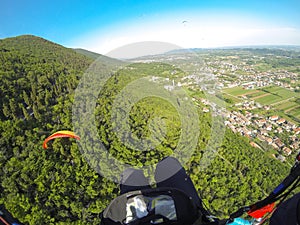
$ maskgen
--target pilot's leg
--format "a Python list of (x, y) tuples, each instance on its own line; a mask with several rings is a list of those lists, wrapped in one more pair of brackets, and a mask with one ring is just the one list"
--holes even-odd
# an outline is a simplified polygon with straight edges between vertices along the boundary
[(151, 188), (148, 181), (144, 175), (142, 170), (138, 170), (130, 168), (128, 169), (126, 169), (121, 176), (120, 187), (121, 194), (123, 194), (132, 191), (138, 190), (147, 189)]
[(299, 192), (292, 197), (281, 204), (279, 206), (273, 214), (270, 220), (270, 225), (284, 225), (282, 224), (289, 225), (293, 225), (300, 224), (300, 192)]
[(186, 173), (185, 169), (183, 168), (178, 160), (172, 157), (167, 157), (158, 163), (156, 169), (155, 174), (155, 178), (157, 185), (157, 187), (170, 187), (178, 189), (182, 191), (192, 199), (196, 205), (200, 208), (202, 208), (202, 204), (197, 192), (190, 178)]

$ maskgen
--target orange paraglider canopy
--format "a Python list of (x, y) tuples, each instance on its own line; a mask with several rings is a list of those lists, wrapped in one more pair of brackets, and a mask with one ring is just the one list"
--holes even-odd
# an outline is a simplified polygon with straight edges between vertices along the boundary
[(56, 138), (63, 138), (67, 137), (70, 138), (74, 138), (78, 140), (80, 140), (80, 137), (75, 134), (74, 132), (65, 130), (62, 130), (54, 133), (44, 140), (43, 144), (43, 148), (46, 149), (47, 149), (47, 145), (48, 141), (49, 141)]

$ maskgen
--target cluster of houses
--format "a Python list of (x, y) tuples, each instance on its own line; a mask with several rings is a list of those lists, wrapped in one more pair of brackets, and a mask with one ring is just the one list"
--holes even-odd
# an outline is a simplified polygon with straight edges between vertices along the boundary
[[(294, 90), (294, 88), (291, 84), (295, 83), (299, 79), (297, 73), (292, 72), (284, 70), (272, 71), (268, 71), (262, 72), (257, 70), (254, 66), (254, 64), (248, 65), (250, 64), (246, 62), (251, 58), (243, 59), (239, 59), (243, 61), (237, 61), (231, 62), (232, 58), (230, 56), (226, 57), (220, 57), (220, 60), (212, 60), (207, 62), (206, 71), (210, 72), (216, 75), (220, 83), (224, 85), (229, 88), (238, 86), (242, 86), (246, 89), (253, 89), (266, 86), (275, 85)], [(234, 76), (238, 76), (238, 79), (232, 79), (232, 76), (228, 77), (228, 73), (232, 75)]]
[[(274, 85), (274, 84), (278, 86), (292, 90), (294, 90), (294, 89), (291, 85), (291, 83), (296, 83), (294, 82), (298, 79), (296, 73), (288, 72), (289, 71), (285, 71), (283, 72), (275, 72), (277, 73), (271, 72), (266, 72), (258, 73), (254, 76), (247, 75), (243, 75), (239, 76), (240, 84), (243, 88), (248, 89), (254, 89), (267, 86)], [(290, 80), (290, 82), (286, 82), (282, 81), (285, 79)]]
[[(238, 133), (249, 138), (256, 138), (266, 143), (271, 146), (279, 152), (287, 156), (291, 155), (295, 151), (299, 149), (300, 138), (299, 137), (300, 131), (300, 127), (299, 127), (283, 118), (278, 117), (280, 116), (275, 115), (265, 118), (256, 114), (246, 111), (245, 115), (237, 111), (233, 111), (228, 113), (224, 116), (228, 119), (226, 119), (225, 123), (233, 132)], [(289, 136), (288, 140), (282, 140), (278, 137), (280, 133), (285, 133)]]
[[(249, 65), (242, 61), (237, 65), (227, 61), (225, 62), (226, 58), (220, 61), (216, 60), (207, 63), (206, 71), (208, 71), (216, 75), (220, 83), (222, 83), (226, 87), (230, 88), (238, 86), (242, 86), (246, 89), (253, 89), (272, 85), (276, 84), (275, 85), (294, 90), (291, 84), (295, 82), (299, 79), (297, 75), (299, 74), (284, 70), (279, 70), (275, 72), (271, 71), (261, 72), (256, 70), (253, 65)], [(238, 76), (238, 79), (230, 79), (233, 77), (227, 77), (228, 72), (229, 74)], [(286, 82), (285, 80), (289, 80), (291, 82)], [(241, 74), (242, 70), (245, 74)]]
[[(239, 75), (239, 79), (236, 80), (232, 82), (224, 81), (222, 81), (222, 78), (219, 79), (221, 83), (227, 84), (225, 85), (230, 88), (238, 86), (242, 86), (245, 89), (254, 89), (262, 87), (270, 86), (271, 85), (275, 85), (292, 90), (294, 90), (294, 89), (291, 84), (295, 83), (298, 78), (297, 79), (297, 74), (290, 72), (285, 71), (287, 72), (283, 74), (285, 75), (278, 76), (278, 74), (277, 73), (265, 72), (261, 72), (263, 73), (256, 72), (255, 75)], [(286, 82), (282, 81), (289, 78), (290, 82)]]
[[(268, 144), (279, 153), (277, 158), (282, 161), (284, 161), (286, 157), (299, 150), (300, 144), (300, 127), (290, 122), (283, 118), (280, 118), (277, 114), (269, 117), (264, 117), (255, 113), (245, 110), (243, 114), (239, 111), (231, 111), (221, 110), (219, 114), (225, 118), (225, 125), (233, 131), (233, 132), (238, 133), (251, 139), (257, 139)], [(201, 110), (205, 113), (210, 112), (212, 104), (208, 99), (195, 99), (193, 100), (201, 102), (203, 106)], [(246, 109), (251, 109), (257, 107), (256, 103), (247, 101), (246, 101), (240, 105)], [(283, 140), (279, 137), (284, 133), (289, 137)], [(252, 146), (260, 148), (258, 144), (254, 142), (251, 142)], [(264, 107), (259, 105), (262, 109)]]

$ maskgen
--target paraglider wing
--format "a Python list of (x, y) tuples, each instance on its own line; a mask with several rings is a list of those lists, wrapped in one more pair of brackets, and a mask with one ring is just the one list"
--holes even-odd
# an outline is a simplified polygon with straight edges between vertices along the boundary
[(250, 216), (257, 219), (260, 218), (261, 218), (267, 213), (268, 213), (272, 212), (275, 206), (275, 203), (271, 203), (273, 204), (270, 204), (264, 207), (254, 211), (249, 211), (248, 214)]
[(47, 138), (44, 140), (43, 144), (43, 148), (46, 149), (47, 149), (47, 145), (48, 141), (49, 141), (56, 138), (74, 138), (78, 140), (81, 138), (74, 133), (75, 132), (64, 130), (61, 131), (55, 132), (55, 133), (51, 135)]

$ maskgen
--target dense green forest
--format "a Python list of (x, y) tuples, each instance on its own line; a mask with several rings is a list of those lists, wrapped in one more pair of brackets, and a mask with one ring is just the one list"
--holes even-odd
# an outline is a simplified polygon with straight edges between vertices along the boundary
[[(64, 129), (73, 130), (72, 119), (72, 108), (75, 91), (81, 77), (93, 62), (94, 58), (80, 51), (66, 48), (38, 37), (30, 36), (19, 36), (19, 37), (0, 40), (0, 116), (1, 120), (0, 125), (0, 204), (4, 204), (9, 211), (22, 222), (26, 224), (100, 224), (99, 214), (118, 193), (119, 189), (118, 185), (97, 173), (82, 155), (77, 143), (70, 139), (58, 139), (52, 142), (47, 150), (42, 149), (42, 141), (53, 132)], [(195, 150), (189, 160), (184, 166), (190, 175), (201, 197), (210, 210), (218, 216), (225, 216), (242, 206), (252, 203), (265, 196), (290, 170), (278, 161), (269, 157), (261, 150), (251, 147), (247, 139), (226, 129), (225, 136), (216, 156), (210, 165), (204, 169), (200, 163), (211, 137), (212, 116), (198, 109), (199, 123), (199, 136)], [(153, 132), (160, 134), (164, 139), (156, 139), (156, 148), (148, 151), (139, 152), (124, 144), (121, 139), (115, 132), (115, 124), (111, 124), (112, 111), (114, 99), (121, 90), (132, 81), (155, 74), (165, 78), (184, 75), (180, 70), (174, 75), (175, 66), (159, 63), (146, 64), (138, 63), (126, 66), (115, 73), (108, 81), (106, 86), (101, 90), (95, 110), (95, 117), (99, 136), (110, 154), (117, 159), (137, 167), (152, 164), (173, 153), (178, 143), (182, 125), (175, 106), (160, 98), (154, 97), (144, 98), (136, 103), (130, 111), (129, 124), (133, 142), (142, 138), (149, 141), (149, 147), (156, 136), (149, 138)], [(165, 123), (165, 129), (161, 129), (154, 121)], [(191, 136), (184, 141), (189, 142), (195, 137)], [(101, 167), (101, 159), (94, 162)], [(103, 65), (108, 62), (103, 57)]]

